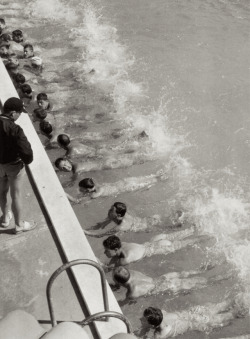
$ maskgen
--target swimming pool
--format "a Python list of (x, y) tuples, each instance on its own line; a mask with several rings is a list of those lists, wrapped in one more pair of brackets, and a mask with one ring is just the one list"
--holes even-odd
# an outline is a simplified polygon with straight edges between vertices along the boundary
[[(53, 0), (48, 3), (41, 1), (28, 1), (2, 4), (2, 13), (10, 27), (23, 29), (29, 39), (35, 46), (35, 51), (43, 58), (45, 67), (42, 76), (29, 84), (37, 92), (46, 92), (53, 102), (57, 124), (73, 137), (84, 140), (87, 145), (99, 149), (107, 149), (121, 145), (120, 153), (127, 157), (145, 152), (150, 161), (125, 168), (81, 174), (81, 178), (89, 175), (99, 182), (114, 182), (124, 177), (148, 175), (167, 165), (169, 176), (167, 183), (159, 183), (146, 190), (96, 200), (85, 206), (75, 204), (74, 209), (83, 226), (87, 228), (104, 219), (111, 204), (116, 201), (124, 201), (128, 206), (129, 212), (141, 217), (159, 214), (167, 226), (169, 214), (178, 209), (185, 210), (188, 221), (186, 227), (194, 222), (201, 233), (209, 233), (213, 239), (170, 255), (153, 257), (130, 266), (151, 276), (158, 276), (169, 271), (177, 271), (198, 268), (203, 262), (214, 262), (216, 267), (204, 275), (212, 275), (234, 269), (236, 277), (187, 295), (141, 298), (135, 304), (123, 306), (123, 311), (130, 319), (135, 329), (140, 326), (139, 318), (146, 306), (153, 305), (170, 310), (183, 309), (189, 306), (217, 300), (233, 289), (248, 289), (249, 274), (250, 270), (248, 256), (250, 250), (248, 229), (249, 207), (248, 147), (249, 67), (248, 57), (249, 45), (249, 3), (242, 1), (204, 1), (192, 0), (188, 4), (177, 1), (111, 1), (78, 2)], [(250, 332), (247, 321), (237, 320), (230, 327), (210, 334), (209, 338), (217, 338), (225, 335)], [(144, 130), (149, 136), (150, 143), (139, 145), (137, 152), (129, 153), (128, 141)], [(152, 233), (122, 234), (123, 241), (145, 242), (150, 238)], [(97, 255), (105, 260), (101, 240), (90, 238)], [(52, 161), (65, 152), (61, 149), (47, 151)], [(58, 173), (62, 182), (68, 181), (70, 174)], [(77, 186), (65, 190), (75, 196)], [(125, 293), (119, 292), (116, 297), (121, 300)], [(197, 338), (209, 337), (199, 332)], [(185, 338), (194, 338), (192, 334)], [(222, 260), (227, 257), (227, 264)], [(160, 233), (156, 228), (154, 234)]]

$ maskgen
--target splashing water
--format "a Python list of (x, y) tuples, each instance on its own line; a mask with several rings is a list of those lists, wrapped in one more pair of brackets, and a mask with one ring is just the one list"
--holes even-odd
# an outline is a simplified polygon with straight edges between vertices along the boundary
[[(232, 183), (229, 188), (221, 189), (217, 187), (224, 187), (222, 173), (226, 178), (235, 176), (232, 170), (228, 171), (224, 169), (219, 173), (219, 178), (212, 178), (216, 173), (195, 169), (190, 160), (186, 158), (183, 151), (191, 146), (183, 135), (178, 135), (171, 125), (169, 117), (171, 112), (168, 105), (169, 99), (167, 94), (159, 100), (158, 108), (149, 107), (145, 108), (141, 105), (142, 100), (146, 98), (145, 90), (146, 84), (132, 81), (132, 72), (136, 62), (134, 57), (125, 46), (120, 43), (116, 28), (109, 25), (91, 4), (87, 3), (80, 15), (65, 2), (54, 0), (47, 2), (36, 0), (25, 9), (25, 14), (39, 19), (71, 23), (71, 45), (79, 48), (79, 56), (77, 61), (74, 65), (77, 80), (99, 89), (111, 99), (113, 107), (112, 116), (116, 119), (120, 119), (128, 125), (129, 129), (137, 133), (145, 131), (148, 135), (152, 144), (151, 150), (158, 155), (169, 155), (168, 167), (171, 174), (171, 181), (169, 185), (176, 188), (176, 194), (169, 203), (175, 210), (176, 206), (185, 211), (189, 224), (195, 224), (200, 233), (212, 235), (216, 240), (213, 250), (216, 254), (224, 253), (228, 261), (237, 268), (239, 277), (245, 290), (247, 296), (250, 292), (249, 282), (250, 276), (250, 265), (249, 261), (250, 249), (250, 238), (247, 233), (249, 226), (249, 205), (246, 201), (247, 197), (238, 187), (237, 181), (234, 187)], [(53, 52), (51, 57), (60, 55), (60, 49)], [(68, 93), (64, 100), (69, 101), (72, 93)]]
[(67, 22), (72, 24), (77, 20), (77, 16), (74, 10), (70, 8), (70, 7), (59, 0), (53, 0), (47, 1), (39, 0), (35, 0), (33, 3), (28, 5), (25, 9), (25, 13), (27, 17), (33, 17), (46, 20), (58, 21), (62, 21)]

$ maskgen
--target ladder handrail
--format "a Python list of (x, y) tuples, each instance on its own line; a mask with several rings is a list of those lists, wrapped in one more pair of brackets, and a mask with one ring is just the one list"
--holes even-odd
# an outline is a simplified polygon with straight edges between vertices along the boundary
[(103, 311), (105, 312), (100, 312), (92, 315), (83, 320), (80, 324), (80, 325), (84, 327), (85, 326), (92, 322), (104, 317), (113, 317), (117, 318), (121, 320), (126, 324), (128, 333), (132, 333), (133, 332), (132, 327), (127, 317), (120, 313), (112, 311)]
[[(102, 288), (103, 292), (104, 306), (105, 311), (109, 312), (109, 307), (107, 289), (105, 275), (104, 271), (100, 265), (94, 261), (93, 260), (85, 259), (77, 259), (64, 264), (57, 269), (51, 276), (47, 284), (46, 292), (48, 305), (51, 319), (52, 326), (55, 327), (57, 324), (54, 313), (54, 308), (52, 303), (52, 299), (51, 292), (52, 285), (57, 277), (64, 271), (68, 269), (73, 266), (78, 265), (85, 264), (90, 265), (96, 268), (97, 268), (100, 273), (101, 277)], [(117, 314), (119, 314), (118, 311)], [(105, 319), (108, 320), (108, 318)]]

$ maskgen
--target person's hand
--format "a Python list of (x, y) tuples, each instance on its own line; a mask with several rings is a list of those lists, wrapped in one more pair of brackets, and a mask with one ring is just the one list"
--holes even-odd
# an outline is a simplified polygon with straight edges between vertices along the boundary
[(112, 291), (116, 291), (120, 292), (120, 285), (116, 284), (113, 284), (111, 283), (109, 284), (112, 290)]

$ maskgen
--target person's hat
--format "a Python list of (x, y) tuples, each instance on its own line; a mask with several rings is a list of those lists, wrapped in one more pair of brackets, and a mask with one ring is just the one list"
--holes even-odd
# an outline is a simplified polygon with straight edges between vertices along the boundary
[(23, 103), (21, 99), (14, 97), (10, 97), (12, 98), (7, 99), (3, 107), (5, 112), (6, 111), (10, 111), (8, 112), (14, 111), (18, 112), (23, 111)]

